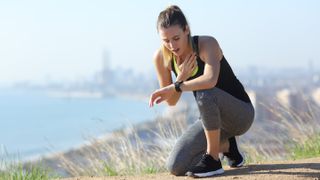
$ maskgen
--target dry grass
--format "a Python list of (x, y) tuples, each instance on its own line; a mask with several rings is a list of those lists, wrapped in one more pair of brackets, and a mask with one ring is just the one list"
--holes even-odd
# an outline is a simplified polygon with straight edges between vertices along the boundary
[(78, 149), (67, 152), (68, 153), (55, 154), (53, 158), (46, 158), (42, 160), (46, 165), (58, 170), (63, 176), (108, 176), (128, 174), (148, 174), (166, 171), (164, 166), (166, 159), (176, 140), (187, 126), (187, 117), (188, 119), (187, 113), (183, 113), (174, 115), (175, 119), (173, 119), (166, 117), (160, 117), (153, 122), (145, 123), (140, 125), (128, 127), (124, 130), (117, 131), (103, 138), (90, 138), (90, 144), (84, 146)]
[[(165, 171), (165, 161), (176, 140), (183, 132), (191, 121), (197, 117), (193, 112), (198, 110), (187, 107), (183, 110), (169, 116), (176, 118), (161, 117), (153, 122), (146, 123), (136, 126), (131, 126), (124, 130), (118, 131), (99, 139), (91, 138), (89, 144), (77, 149), (65, 153), (55, 154), (53, 158), (46, 158), (41, 162), (54, 169), (63, 176), (107, 176), (157, 173)], [(245, 153), (248, 161), (253, 163), (285, 159), (292, 157), (293, 148), (298, 144), (301, 144), (320, 132), (319, 113), (318, 106), (307, 103), (308, 110), (303, 112), (287, 107), (276, 105), (264, 106), (272, 112), (274, 119), (270, 119), (265, 122), (255, 122), (249, 132), (240, 138), (240, 146)]]
[(303, 110), (282, 105), (278, 102), (268, 105), (262, 104), (267, 110), (271, 112), (272, 117), (260, 123), (255, 123), (248, 133), (241, 138), (241, 147), (247, 152), (250, 161), (259, 162), (269, 160), (282, 160), (294, 158), (294, 152), (296, 147), (313, 138), (319, 135), (320, 131), (319, 107), (311, 101), (305, 99), (304, 104), (300, 104)]

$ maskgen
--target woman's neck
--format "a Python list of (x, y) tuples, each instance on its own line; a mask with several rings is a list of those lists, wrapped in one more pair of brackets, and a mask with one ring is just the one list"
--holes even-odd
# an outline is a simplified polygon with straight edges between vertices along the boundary
[(187, 49), (177, 58), (179, 59), (179, 63), (177, 64), (180, 64), (184, 62), (185, 58), (193, 52), (193, 51), (192, 47), (188, 44)]

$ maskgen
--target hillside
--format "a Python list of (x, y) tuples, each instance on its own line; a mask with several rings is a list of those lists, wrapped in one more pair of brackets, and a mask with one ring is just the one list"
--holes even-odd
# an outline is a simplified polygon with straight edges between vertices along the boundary
[[(287, 180), (296, 180), (305, 179), (320, 180), (320, 157), (314, 158), (300, 160), (290, 161), (277, 161), (260, 164), (249, 164), (241, 168), (237, 169), (231, 169), (224, 166), (225, 172), (222, 176), (207, 178), (204, 179), (226, 180), (227, 179), (237, 179), (254, 180), (258, 179)], [(161, 180), (182, 179), (194, 179), (189, 177), (177, 177), (173, 176), (168, 173), (161, 173), (157, 174), (146, 175), (136, 176), (123, 176), (101, 177), (84, 177), (66, 178), (62, 180), (120, 180), (138, 180), (157, 179)]]

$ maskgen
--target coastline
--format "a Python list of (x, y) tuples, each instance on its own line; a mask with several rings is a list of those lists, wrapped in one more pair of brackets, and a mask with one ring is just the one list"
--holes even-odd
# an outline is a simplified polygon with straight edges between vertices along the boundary
[[(68, 92), (41, 90), (35, 91), (19, 89), (1, 89), (2, 93), (0, 106), (4, 107), (1, 117), (4, 120), (2, 126), (0, 149), (4, 159), (9, 162), (12, 161), (19, 161), (23, 162), (32, 161), (39, 159), (43, 156), (49, 156), (57, 152), (61, 153), (72, 149), (76, 149), (84, 144), (88, 143), (87, 138), (95, 137), (99, 139), (115, 130), (121, 129), (126, 124), (134, 124), (142, 121), (150, 121), (156, 116), (162, 113), (163, 108), (148, 110), (147, 96), (139, 95), (133, 96), (129, 94), (119, 94), (116, 96), (102, 96), (103, 93), (82, 91), (72, 91)], [(126, 111), (121, 111), (122, 107)]]
[[(73, 175), (60, 166), (63, 164), (73, 163), (75, 162), (78, 164), (85, 164), (92, 160), (104, 158), (107, 162), (108, 156), (104, 150), (105, 146), (113, 145), (118, 143), (117, 140), (125, 140), (136, 141), (133, 139), (137, 138), (142, 141), (153, 143), (160, 143), (157, 136), (159, 124), (162, 124), (159, 126), (169, 126), (170, 123), (177, 123), (177, 121), (185, 120), (186, 115), (185, 114), (187, 106), (183, 103), (180, 103), (180, 105), (176, 107), (172, 107), (165, 109), (163, 113), (154, 119), (147, 120), (136, 124), (133, 124), (124, 128), (119, 128), (109, 133), (104, 134), (98, 137), (91, 137), (91, 139), (84, 141), (80, 144), (72, 147), (64, 151), (57, 151), (38, 156), (31, 158), (26, 161), (23, 161), (23, 166), (26, 168), (38, 165), (52, 169), (56, 172), (64, 177), (68, 177)], [(182, 126), (186, 127), (187, 123)], [(176, 119), (172, 119), (173, 116)], [(197, 118), (192, 118), (193, 120)]]
[[(107, 168), (111, 168), (112, 172), (117, 172), (129, 174), (133, 172), (122, 172), (129, 169), (124, 169), (134, 163), (138, 168), (151, 168), (150, 167), (149, 161), (156, 162), (156, 165), (151, 164), (151, 167), (157, 167), (156, 172), (163, 172), (164, 168), (165, 160), (176, 141), (183, 131), (199, 117), (194, 107), (190, 107), (188, 103), (182, 104), (174, 108), (169, 108), (160, 116), (147, 122), (142, 122), (123, 129), (119, 129), (98, 138), (94, 138), (88, 143), (64, 152), (57, 152), (36, 161), (25, 163), (24, 167), (29, 167), (33, 165), (37, 165), (48, 167), (59, 173), (62, 177), (79, 177), (85, 174), (91, 174), (96, 176), (100, 173), (105, 176), (99, 169)], [(290, 149), (297, 145), (301, 145), (311, 134), (310, 127), (315, 132), (319, 130), (315, 124), (319, 119), (309, 119), (308, 123), (304, 122), (302, 131), (296, 131), (296, 127), (301, 126), (300, 121), (296, 120), (288, 120), (284, 119), (281, 123), (285, 125), (290, 123), (291, 127), (283, 126), (279, 126), (279, 122), (273, 121), (263, 122), (255, 121), (250, 130), (239, 139), (240, 148), (246, 153), (250, 155), (248, 160), (252, 162), (265, 162), (276, 161), (278, 162), (287, 160), (292, 152)], [(149, 153), (158, 158), (148, 159), (144, 159)], [(297, 142), (292, 141), (291, 137), (299, 137)], [(137, 170), (141, 173), (141, 169)]]

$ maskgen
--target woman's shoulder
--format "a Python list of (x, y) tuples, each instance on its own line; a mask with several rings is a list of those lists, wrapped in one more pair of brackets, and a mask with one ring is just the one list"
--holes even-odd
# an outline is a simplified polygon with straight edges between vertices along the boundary
[(163, 59), (163, 56), (161, 48), (159, 48), (154, 52), (153, 57), (153, 58), (155, 61), (159, 61), (157, 60)]
[(206, 35), (201, 35), (203, 36), (198, 36), (198, 41), (199, 45), (205, 46), (209, 46), (208, 45), (212, 47), (212, 45), (219, 47), (219, 44), (215, 37)]
[(223, 54), (223, 53), (217, 40), (212, 36), (199, 36), (198, 39), (198, 43), (200, 54), (200, 56), (203, 55), (203, 57), (207, 57), (210, 54), (214, 56), (216, 58), (220, 60), (222, 58)]
[(171, 70), (171, 67), (169, 66), (168, 65), (165, 61), (162, 50), (162, 48), (158, 48), (154, 53), (153, 58), (153, 60), (156, 66), (160, 66), (165, 68), (169, 70)]

